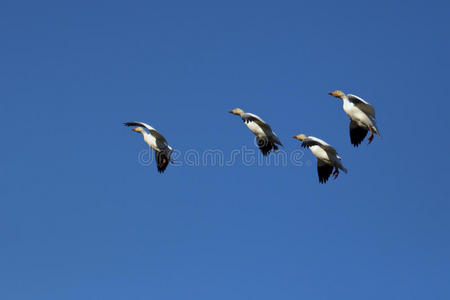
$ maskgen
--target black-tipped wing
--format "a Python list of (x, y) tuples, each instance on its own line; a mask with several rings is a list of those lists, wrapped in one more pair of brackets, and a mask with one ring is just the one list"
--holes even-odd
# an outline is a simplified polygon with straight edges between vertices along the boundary
[(163, 173), (166, 169), (170, 161), (170, 151), (155, 151), (155, 158), (157, 166), (157, 169), (159, 173)]
[(334, 167), (328, 164), (327, 164), (320, 160), (317, 161), (317, 166), (319, 181), (321, 184), (326, 183), (332, 173)]
[(273, 142), (266, 138), (257, 137), (256, 140), (257, 140), (258, 146), (264, 156), (268, 155), (272, 149), (276, 151), (278, 150), (278, 147)]
[(258, 116), (250, 113), (245, 113), (242, 117), (242, 118), (245, 123), (254, 122), (258, 124), (265, 132), (271, 133), (272, 131), (272, 130), (269, 124), (268, 124), (264, 121)]
[(163, 135), (162, 135), (155, 129), (146, 123), (133, 121), (134, 122), (125, 122), (124, 125), (127, 126), (138, 126), (146, 128), (152, 136), (154, 136), (158, 143), (162, 145), (168, 145), (167, 141), (166, 140)]
[(324, 141), (318, 138), (311, 136), (303, 140), (301, 146), (305, 148), (308, 147), (315, 146), (319, 146), (324, 149), (324, 150), (334, 154), (338, 154), (337, 153), (336, 149)]
[(368, 132), (368, 130), (362, 127), (358, 126), (359, 125), (355, 122), (351, 120), (350, 121), (350, 136), (351, 144), (356, 147), (358, 147), (364, 139), (366, 136)]
[(154, 136), (158, 145), (158, 147), (163, 148), (164, 146), (168, 146), (168, 144), (165, 138), (157, 131), (153, 129), (154, 130), (149, 130), (149, 133), (153, 136)]
[(349, 101), (353, 103), (362, 111), (373, 118), (375, 118), (375, 111), (373, 107), (367, 102), (361, 98), (357, 96), (350, 94), (348, 94), (347, 97), (349, 100)]
[(313, 140), (309, 138), (307, 138), (302, 141), (301, 146), (305, 148), (313, 146), (322, 146), (322, 144), (320, 142)]
[(143, 127), (149, 130), (155, 130), (154, 128), (147, 124), (142, 122), (133, 121), (131, 122), (125, 122), (124, 125), (127, 126), (138, 126)]

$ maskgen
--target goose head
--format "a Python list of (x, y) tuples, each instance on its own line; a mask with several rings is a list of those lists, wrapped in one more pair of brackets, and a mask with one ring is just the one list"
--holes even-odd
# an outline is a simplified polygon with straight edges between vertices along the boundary
[(330, 95), (334, 97), (342, 99), (345, 95), (342, 91), (338, 90), (336, 90), (332, 92), (327, 93)]
[(143, 133), (141, 134), (145, 133), (144, 129), (141, 127), (137, 127), (131, 130), (138, 133)]
[(237, 108), (230, 110), (229, 113), (233, 113), (232, 114), (241, 116), (245, 113), (244, 112), (243, 110), (239, 108)]
[(307, 137), (305, 134), (299, 134), (295, 136), (293, 136), (293, 138), (298, 140), (301, 141), (305, 140)]

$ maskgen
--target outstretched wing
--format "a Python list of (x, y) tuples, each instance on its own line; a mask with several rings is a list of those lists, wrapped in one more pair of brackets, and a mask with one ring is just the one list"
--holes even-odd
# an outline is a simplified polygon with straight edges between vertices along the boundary
[(138, 126), (143, 127), (150, 131), (151, 130), (155, 130), (154, 128), (147, 124), (142, 122), (133, 121), (131, 122), (125, 122), (124, 125), (127, 126)]
[(333, 166), (326, 163), (320, 160), (317, 160), (317, 166), (319, 181), (321, 184), (326, 183), (332, 173), (333, 169)]
[(325, 150), (333, 154), (337, 154), (337, 153), (336, 149), (324, 141), (318, 138), (311, 136), (303, 140), (301, 146), (306, 148), (307, 147), (315, 146), (319, 146)]
[(368, 131), (366, 128), (360, 127), (357, 123), (352, 120), (350, 120), (350, 136), (351, 144), (356, 147), (359, 146), (366, 136), (368, 132)]
[(162, 135), (155, 129), (146, 123), (133, 121), (134, 122), (127, 122), (123, 124), (126, 126), (138, 126), (146, 128), (152, 136), (154, 136), (157, 141), (163, 144), (168, 145), (167, 141), (166, 140), (163, 135)]
[(272, 130), (269, 124), (268, 124), (264, 121), (258, 116), (250, 113), (245, 113), (242, 117), (243, 121), (246, 123), (250, 122), (254, 122), (258, 124), (263, 130), (268, 132), (272, 132)]
[(375, 111), (373, 107), (367, 102), (361, 98), (357, 96), (350, 94), (348, 94), (347, 97), (349, 100), (351, 102), (356, 105), (359, 109), (368, 115), (373, 118), (375, 118)]

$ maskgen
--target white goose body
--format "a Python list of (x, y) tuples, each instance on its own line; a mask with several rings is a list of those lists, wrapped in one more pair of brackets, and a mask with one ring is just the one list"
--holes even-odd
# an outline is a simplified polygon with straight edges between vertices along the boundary
[(144, 140), (153, 150), (158, 151), (163, 151), (168, 150), (172, 151), (174, 149), (166, 143), (165, 143), (159, 140), (157, 140), (157, 138), (151, 134), (147, 133), (143, 133), (143, 136)]
[[(330, 145), (324, 141), (318, 138), (311, 136), (310, 135), (309, 139), (318, 143), (320, 143), (320, 145), (313, 145), (309, 146), (309, 148), (312, 153), (316, 158), (325, 162), (332, 165), (337, 164), (335, 163), (340, 164), (341, 159), (337, 154), (336, 150)], [(328, 151), (326, 150), (324, 149), (328, 149)]]
[(350, 119), (356, 122), (360, 126), (367, 128), (375, 128), (376, 130), (376, 126), (375, 119), (371, 117), (367, 114), (365, 113), (353, 103), (352, 102), (351, 103), (346, 95), (343, 99), (343, 109)]
[(255, 134), (256, 136), (261, 137), (276, 137), (276, 135), (272, 130), (268, 131), (267, 129), (265, 132), (261, 125), (259, 125), (257, 121), (254, 120), (258, 120), (261, 122), (266, 124), (259, 116), (249, 113), (245, 113), (242, 117), (242, 119), (251, 132)]
[(143, 136), (144, 140), (153, 150), (160, 151), (160, 150), (156, 143), (156, 138), (152, 135), (148, 133), (143, 133)]
[(333, 164), (336, 160), (336, 156), (328, 155), (330, 154), (321, 147), (316, 145), (309, 147), (309, 148), (312, 153), (317, 159), (321, 160), (330, 164)]

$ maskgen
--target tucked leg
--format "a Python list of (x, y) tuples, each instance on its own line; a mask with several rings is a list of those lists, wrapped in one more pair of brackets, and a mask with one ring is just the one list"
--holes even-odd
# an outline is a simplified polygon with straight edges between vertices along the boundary
[(336, 167), (335, 166), (335, 171), (333, 173), (333, 178), (336, 179), (338, 177), (339, 173), (339, 169)]
[(369, 145), (372, 141), (374, 137), (374, 134), (373, 129), (369, 127), (370, 135), (368, 139), (369, 143), (368, 143)]

